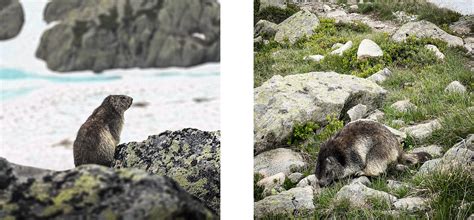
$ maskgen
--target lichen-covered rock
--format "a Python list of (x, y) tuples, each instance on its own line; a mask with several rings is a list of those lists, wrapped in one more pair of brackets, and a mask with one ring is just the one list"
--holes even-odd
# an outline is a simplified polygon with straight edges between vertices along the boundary
[(172, 0), (138, 0), (134, 1), (124, 0), (111, 1), (107, 0), (92, 0), (74, 1), (52, 0), (47, 5), (44, 12), (44, 18), (47, 23), (57, 22), (54, 26), (43, 33), (40, 44), (36, 52), (37, 57), (46, 61), (48, 68), (55, 71), (64, 72), (82, 70), (91, 70), (98, 72), (109, 69), (120, 68), (141, 68), (178, 66), (185, 67), (201, 64), (207, 62), (216, 62), (220, 60), (220, 4), (215, 0), (205, 0), (201, 1), (185, 0), (176, 1)]
[(303, 170), (307, 165), (300, 153), (294, 151), (290, 149), (283, 148), (279, 148), (261, 153), (254, 157), (254, 173), (258, 173), (266, 177), (272, 176), (278, 173), (283, 173), (288, 176), (290, 173)]
[(451, 35), (447, 33), (434, 24), (430, 22), (422, 20), (423, 21), (411, 22), (405, 24), (397, 30), (395, 34), (392, 35), (392, 39), (396, 41), (404, 41), (407, 37), (412, 36), (419, 38), (432, 38), (441, 40), (446, 42), (450, 46), (463, 46), (463, 40), (459, 37)]
[(257, 186), (265, 187), (262, 195), (265, 197), (273, 194), (273, 192), (277, 192), (284, 191), (279, 189), (281, 189), (286, 177), (287, 176), (283, 173), (279, 173), (274, 175), (273, 175), (260, 180), (260, 181), (257, 182)]
[(383, 52), (382, 50), (376, 43), (369, 39), (363, 39), (359, 45), (357, 53), (357, 58), (359, 59), (363, 59), (371, 57), (378, 57), (383, 56)]
[(0, 219), (114, 219), (120, 217), (124, 219), (175, 219), (179, 218), (202, 219), (217, 219), (213, 211), (185, 191), (173, 180), (167, 177), (152, 175), (137, 169), (122, 169), (118, 170), (96, 165), (84, 165), (70, 170), (54, 172), (46, 171), (24, 182), (17, 181), (18, 177), (17, 168), (22, 166), (13, 167), (5, 160), (0, 157)]
[(386, 114), (381, 111), (377, 109), (369, 113), (369, 115), (365, 118), (371, 120), (378, 122), (380, 122), (384, 117), (385, 115)]
[(340, 74), (333, 72), (311, 72), (313, 73), (300, 74), (285, 76), (276, 75), (259, 87), (254, 90), (254, 96), (255, 100), (254, 109), (254, 121), (255, 153), (259, 153), (263, 151), (280, 147), (286, 145), (295, 124), (303, 124), (309, 122), (315, 122), (321, 124), (327, 123), (327, 116), (332, 114), (338, 117), (344, 115), (347, 110), (358, 104), (363, 104), (367, 106), (367, 111), (371, 111), (379, 107), (387, 91), (371, 81), (353, 76)]
[(379, 200), (388, 204), (392, 204), (393, 202), (398, 201), (396, 197), (385, 192), (372, 189), (362, 184), (358, 183), (353, 183), (355, 184), (350, 184), (343, 187), (336, 193), (335, 200), (338, 201), (348, 201), (351, 207), (360, 208), (370, 208), (372, 203), (370, 200), (375, 199)]
[(367, 79), (372, 81), (378, 84), (379, 84), (383, 82), (389, 77), (393, 74), (392, 73), (388, 68), (384, 68), (384, 69), (379, 71), (372, 75), (368, 77), (367, 78)]
[(269, 215), (276, 215), (280, 214), (298, 217), (302, 217), (306, 216), (310, 214), (314, 211), (315, 207), (313, 203), (314, 195), (312, 188), (309, 186), (305, 187), (301, 187), (293, 188), (287, 191), (282, 192), (276, 195), (271, 196), (264, 198), (264, 199), (254, 203), (254, 214), (256, 219), (259, 219)]
[(363, 176), (356, 178), (352, 180), (351, 180), (350, 184), (361, 184), (367, 186), (371, 184), (371, 181), (367, 178), (369, 177)]
[(296, 13), (279, 24), (277, 32), (275, 36), (275, 41), (280, 43), (284, 43), (286, 39), (292, 44), (296, 42), (299, 39), (305, 36), (310, 36), (313, 34), (314, 30), (320, 24), (319, 20), (316, 15), (306, 10), (303, 10)]
[(441, 124), (440, 124), (439, 120), (432, 120), (427, 122), (407, 127), (401, 128), (400, 130), (404, 132), (405, 132), (416, 140), (422, 140), (428, 137), (436, 130), (441, 128)]
[(24, 15), (22, 6), (18, 0), (1, 0), (0, 3), (0, 40), (5, 40), (10, 39), (18, 35), (23, 25), (24, 21)]
[(452, 31), (456, 33), (461, 35), (465, 35), (474, 34), (471, 30), (473, 30), (470, 28), (474, 26), (474, 15), (467, 15), (469, 16), (464, 16), (462, 17), (457, 21), (451, 24), (449, 27)]
[(402, 210), (410, 212), (421, 211), (427, 210), (429, 207), (429, 200), (424, 198), (418, 197), (407, 197), (409, 198), (404, 198), (400, 199), (393, 203), (394, 208), (398, 210)]
[(274, 23), (266, 20), (261, 20), (257, 22), (254, 29), (254, 35), (257, 36), (261, 36), (262, 38), (269, 39), (274, 37), (277, 31), (277, 24)]
[(302, 187), (311, 186), (313, 189), (318, 188), (319, 188), (318, 180), (315, 175), (316, 174), (313, 174), (306, 177), (301, 180), (300, 181), (297, 185), (297, 187)]
[(291, 182), (296, 184), (297, 183), (305, 176), (301, 173), (297, 172), (294, 173), (291, 173), (288, 177), (288, 178)]
[(396, 102), (391, 105), (391, 108), (395, 109), (397, 111), (402, 112), (406, 112), (414, 110), (418, 109), (416, 108), (418, 107), (409, 101), (411, 100), (401, 100)]
[(211, 208), (218, 212), (220, 201), (220, 132), (208, 132), (190, 128), (177, 131), (167, 131), (158, 135), (149, 136), (148, 139), (142, 142), (133, 142), (117, 146), (114, 164), (114, 168), (138, 168), (154, 174), (167, 176), (177, 181), (186, 191), (200, 199)]
[(362, 104), (358, 104), (347, 111), (348, 120), (352, 122), (353, 121), (361, 119), (367, 114), (367, 106), (366, 106)]
[(463, 85), (458, 81), (453, 81), (446, 87), (444, 91), (450, 93), (465, 93), (467, 91), (465, 86)]

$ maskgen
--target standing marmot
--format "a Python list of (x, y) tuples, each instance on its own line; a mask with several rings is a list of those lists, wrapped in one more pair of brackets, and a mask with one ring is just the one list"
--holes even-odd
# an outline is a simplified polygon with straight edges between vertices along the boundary
[(79, 130), (73, 146), (74, 159), (75, 167), (84, 164), (98, 164), (106, 166), (110, 166), (114, 158), (115, 148), (119, 143), (121, 130), (122, 130), (124, 119), (124, 113), (131, 105), (133, 101), (131, 97), (123, 95), (110, 95), (104, 99), (104, 100), (100, 106), (94, 110), (92, 114), (80, 128)]
[(335, 180), (354, 175), (359, 176), (377, 176), (384, 172), (389, 165), (401, 163), (404, 164), (413, 164), (425, 161), (431, 157), (428, 153), (422, 152), (415, 154), (410, 154), (403, 152), (401, 145), (394, 134), (389, 131), (385, 126), (377, 122), (369, 120), (359, 120), (350, 123), (321, 146), (317, 161), (316, 169), (315, 173), (320, 185), (325, 186)]

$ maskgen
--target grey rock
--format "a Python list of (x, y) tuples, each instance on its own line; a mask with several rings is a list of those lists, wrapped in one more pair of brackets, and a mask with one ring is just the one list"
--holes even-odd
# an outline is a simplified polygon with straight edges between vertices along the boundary
[(45, 61), (49, 69), (60, 72), (87, 70), (98, 72), (109, 69), (122, 68), (133, 68), (168, 67), (172, 66), (187, 67), (209, 62), (220, 62), (220, 4), (215, 0), (193, 1), (165, 1), (151, 0), (123, 1), (93, 0), (73, 1), (53, 0), (48, 2), (44, 14), (45, 21), (49, 23), (55, 22), (54, 26), (44, 32), (41, 38), (40, 44), (36, 52), (36, 56)]
[(428, 174), (431, 173), (436, 170), (442, 161), (442, 158), (438, 158), (436, 159), (429, 160), (425, 162), (424, 162), (422, 166), (419, 169), (417, 174), (420, 175)]
[(393, 120), (392, 119), (391, 124), (395, 126), (399, 126), (400, 127), (405, 125), (405, 122), (402, 120)]
[(422, 20), (423, 21), (410, 22), (405, 24), (401, 27), (392, 35), (392, 39), (399, 42), (404, 41), (407, 37), (412, 36), (419, 38), (425, 38), (423, 37), (438, 39), (446, 42), (450, 46), (463, 46), (463, 40), (459, 37), (451, 35), (447, 33), (438, 27), (434, 24), (430, 22)]
[(280, 173), (267, 177), (257, 182), (258, 187), (259, 186), (263, 186), (264, 188), (263, 194), (262, 194), (264, 197), (272, 195), (277, 193), (283, 191), (281, 186), (282, 186), (284, 182), (286, 177), (284, 173)]
[(343, 46), (345, 44), (340, 43), (336, 43), (332, 45), (331, 49), (334, 50), (339, 48)]
[(361, 184), (367, 186), (371, 184), (371, 181), (367, 178), (369, 177), (363, 176), (356, 178), (352, 180), (351, 180), (350, 184)]
[(369, 113), (369, 115), (365, 118), (371, 120), (378, 122), (380, 122), (384, 117), (385, 113), (384, 113), (381, 111), (377, 109)]
[(274, 37), (277, 31), (277, 29), (278, 25), (272, 22), (265, 20), (261, 20), (257, 22), (254, 29), (255, 35), (256, 36), (260, 36), (266, 39), (270, 39)]
[(278, 173), (283, 173), (287, 175), (296, 171), (300, 171), (304, 169), (307, 165), (302, 156), (298, 153), (290, 149), (282, 148), (276, 149), (264, 152), (254, 157), (254, 173), (258, 173), (266, 177), (274, 175)]
[(286, 7), (286, 0), (260, 0), (260, 6), (259, 10), (262, 10), (263, 8), (270, 7), (277, 7), (283, 9), (287, 8)]
[(428, 146), (416, 148), (410, 151), (412, 153), (414, 153), (425, 152), (429, 154), (434, 158), (442, 156), (443, 148), (437, 145), (430, 145)]
[(284, 43), (287, 38), (291, 45), (299, 39), (305, 36), (311, 36), (315, 28), (319, 26), (319, 20), (317, 16), (310, 12), (306, 10), (302, 10), (294, 14), (279, 24), (277, 32), (275, 36), (275, 41), (280, 43)]
[(30, 177), (27, 182), (19, 182), (15, 169), (4, 159), (0, 157), (0, 211), (0, 216), (21, 219), (106, 219), (110, 218), (139, 219), (175, 219), (184, 216), (193, 219), (217, 219), (215, 213), (183, 189), (173, 180), (165, 176), (151, 175), (144, 171), (136, 169), (121, 169), (117, 170), (97, 165), (84, 165), (70, 170), (54, 172), (50, 171), (44, 171), (39, 174)]
[(400, 100), (402, 101), (398, 101), (391, 105), (391, 107), (400, 112), (406, 112), (414, 110), (418, 109), (417, 108), (414, 104), (409, 101), (411, 100)]
[(425, 45), (425, 48), (433, 52), (438, 59), (443, 60), (444, 60), (445, 56), (435, 45), (427, 44), (429, 45)]
[(358, 104), (347, 111), (347, 114), (350, 122), (355, 121), (363, 118), (367, 113), (367, 106), (366, 106), (362, 104)]
[(373, 57), (378, 57), (383, 56), (383, 52), (382, 50), (376, 43), (369, 39), (363, 39), (358, 48), (357, 54), (357, 58), (359, 59), (363, 59)]
[(387, 187), (392, 191), (399, 190), (403, 188), (409, 188), (410, 186), (406, 183), (394, 180), (387, 180)]
[(352, 41), (349, 41), (347, 42), (343, 45), (339, 47), (335, 50), (331, 52), (330, 53), (330, 54), (342, 56), (343, 53), (352, 47), (353, 44)]
[[(467, 54), (473, 56), (474, 56), (474, 37), (467, 37), (464, 39), (465, 45), (464, 43), (464, 48), (467, 50)], [(472, 71), (472, 68), (471, 69)]]
[(347, 16), (347, 13), (343, 10), (336, 9), (336, 10), (330, 12), (326, 14), (326, 17), (331, 18), (335, 18)]
[(332, 10), (332, 9), (329, 5), (325, 4), (323, 6), (323, 11), (328, 12)]
[(117, 146), (115, 155), (114, 168), (138, 168), (157, 175), (164, 175), (174, 179), (188, 192), (196, 197), (218, 212), (220, 201), (220, 132), (208, 132), (190, 128), (177, 131), (167, 131), (157, 135), (148, 136), (148, 139), (142, 142), (133, 142)]
[(449, 26), (450, 30), (451, 30), (456, 33), (462, 35), (468, 35), (471, 33), (471, 29), (470, 27), (474, 26), (474, 15), (470, 15), (468, 16), (464, 16), (462, 17), (457, 21), (453, 23)]
[(457, 93), (465, 93), (467, 88), (458, 81), (453, 81), (446, 87), (444, 91), (446, 92)]
[(310, 186), (314, 188), (312, 189), (319, 188), (318, 181), (315, 175), (313, 174), (306, 177), (299, 181), (299, 184), (298, 182), (297, 187), (303, 187)]
[(396, 201), (393, 205), (395, 209), (400, 210), (408, 211), (409, 212), (424, 211), (429, 209), (429, 200), (424, 198), (418, 197), (409, 197), (407, 198), (403, 198)]
[(319, 55), (311, 55), (304, 58), (306, 60), (311, 60), (317, 62), (321, 61), (321, 60), (325, 58), (323, 57), (325, 56), (321, 55), (317, 54)]
[(298, 172), (294, 173), (293, 173), (288, 176), (288, 180), (289, 178), (292, 183), (297, 183), (303, 178), (303, 174)]
[(388, 68), (384, 68), (384, 69), (379, 71), (372, 75), (368, 77), (367, 78), (367, 79), (372, 81), (378, 84), (379, 84), (383, 82), (392, 75), (392, 73)]
[(301, 187), (293, 188), (287, 191), (282, 192), (276, 195), (271, 196), (264, 198), (264, 199), (254, 203), (254, 214), (256, 219), (262, 218), (262, 217), (270, 215), (276, 215), (280, 214), (284, 215), (288, 215), (296, 217), (301, 217), (306, 216), (314, 212), (315, 207), (313, 203), (314, 196), (313, 191), (311, 187), (307, 186), (308, 187)]
[(386, 90), (372, 82), (358, 77), (340, 74), (333, 72), (312, 72), (312, 73), (289, 75), (284, 77), (276, 75), (259, 87), (254, 90), (254, 114), (255, 154), (271, 149), (277, 148), (281, 146), (286, 146), (288, 138), (293, 130), (293, 126), (298, 123), (303, 124), (307, 122), (315, 122), (319, 124), (323, 124), (327, 123), (327, 116), (330, 115), (342, 116), (349, 108), (358, 104), (363, 104), (367, 106), (367, 110), (371, 111), (379, 107), (386, 94)]
[(470, 134), (464, 139), (453, 146), (455, 148), (464, 148), (468, 149), (472, 151), (474, 151), (474, 134)]
[(263, 38), (261, 36), (257, 36), (259, 37), (254, 38), (254, 44), (257, 43), (263, 43)]
[(424, 123), (411, 126), (402, 128), (400, 130), (404, 132), (405, 132), (412, 137), (417, 140), (422, 140), (430, 136), (436, 130), (440, 129), (441, 125), (439, 121), (437, 120), (432, 120)]
[(18, 0), (2, 0), (0, 3), (0, 40), (5, 40), (10, 39), (18, 35), (22, 28), (24, 21), (24, 14), (22, 6)]
[(397, 200), (396, 197), (385, 192), (372, 189), (362, 184), (358, 183), (347, 185), (343, 187), (336, 193), (335, 198), (336, 201), (341, 201), (343, 200), (348, 201), (351, 207), (358, 208), (370, 208), (370, 204), (371, 204), (370, 200), (375, 198), (387, 203), (387, 204), (391, 204)]

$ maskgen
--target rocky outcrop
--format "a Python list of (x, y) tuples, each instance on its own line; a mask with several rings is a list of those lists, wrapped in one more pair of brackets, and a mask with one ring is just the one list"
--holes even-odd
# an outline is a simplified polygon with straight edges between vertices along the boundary
[[(96, 165), (84, 165), (71, 170), (55, 172), (45, 170), (34, 176), (29, 176), (28, 181), (21, 181), (25, 173), (21, 174), (21, 166), (11, 164), (4, 159), (0, 157), (0, 219), (115, 219), (121, 217), (125, 219), (175, 219), (179, 218), (202, 219), (217, 219), (216, 215), (198, 200), (186, 192), (174, 181), (168, 177), (152, 175), (137, 169), (124, 169), (116, 170)], [(23, 168), (24, 171), (31, 168)]]
[(255, 128), (254, 132), (255, 140), (255, 153), (259, 153), (267, 150), (285, 146), (295, 124), (303, 124), (309, 122), (315, 122), (323, 125), (327, 123), (327, 116), (333, 114), (338, 117), (342, 116), (352, 107), (358, 104), (363, 104), (367, 106), (367, 111), (369, 112), (379, 107), (387, 91), (371, 81), (353, 76), (338, 74), (334, 72), (313, 72), (311, 73), (291, 75), (284, 77), (278, 75), (274, 76), (262, 85), (254, 90), (255, 103), (254, 108), (254, 120)]
[(396, 41), (404, 41), (407, 37), (412, 36), (419, 38), (427, 37), (441, 40), (446, 42), (450, 46), (463, 46), (463, 40), (459, 37), (451, 35), (447, 33), (438, 27), (434, 24), (430, 22), (422, 20), (424, 21), (410, 22), (405, 24), (397, 30), (395, 34), (392, 35), (392, 39)]
[(271, 196), (264, 198), (264, 199), (254, 203), (255, 218), (258, 219), (271, 215), (287, 215), (291, 216), (300, 217), (306, 216), (314, 211), (315, 207), (313, 203), (314, 196), (312, 188), (309, 186), (305, 187), (301, 187), (293, 188), (287, 191), (282, 192), (276, 195)]
[(283, 173), (288, 176), (290, 173), (303, 170), (307, 165), (302, 156), (298, 153), (290, 149), (280, 148), (264, 152), (254, 157), (254, 173), (258, 173), (266, 177), (272, 176), (279, 173)]
[(37, 57), (46, 61), (48, 68), (55, 71), (63, 72), (83, 70), (92, 70), (96, 72), (116, 68), (133, 68), (166, 67), (173, 66), (186, 67), (201, 64), (207, 62), (216, 62), (220, 60), (220, 4), (215, 0), (206, 0), (200, 1), (184, 0), (178, 1), (166, 0), (162, 1), (154, 0), (150, 1), (140, 0), (135, 1), (127, 0), (110, 1), (106, 0), (95, 0), (73, 1), (52, 0), (46, 6), (44, 16), (46, 23), (57, 22), (53, 27), (43, 33), (40, 44), (36, 52)]
[(147, 140), (140, 142), (133, 142), (117, 146), (114, 164), (114, 168), (138, 168), (153, 174), (167, 176), (177, 181), (186, 191), (200, 199), (206, 204), (218, 212), (220, 201), (220, 132), (207, 132), (194, 129), (185, 129), (177, 131), (167, 131), (158, 135), (149, 136)]
[(359, 59), (363, 59), (373, 57), (378, 57), (383, 56), (383, 52), (381, 48), (373, 41), (369, 39), (364, 39), (359, 45), (357, 53), (357, 58)]
[(1, 0), (0, 3), (0, 40), (5, 40), (10, 39), (18, 35), (23, 25), (24, 21), (24, 14), (22, 6), (18, 0)]
[(275, 41), (280, 42), (278, 43), (283, 43), (287, 40), (292, 44), (296, 42), (299, 39), (305, 36), (310, 36), (313, 34), (314, 30), (320, 24), (318, 17), (312, 13), (306, 10), (302, 10), (294, 14), (290, 17), (285, 20), (278, 25), (278, 30), (275, 36)]

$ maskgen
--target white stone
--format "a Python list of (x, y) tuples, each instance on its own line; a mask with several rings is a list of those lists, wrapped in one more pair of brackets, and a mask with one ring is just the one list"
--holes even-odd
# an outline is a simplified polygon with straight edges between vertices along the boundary
[(304, 58), (306, 60), (311, 60), (317, 62), (321, 61), (321, 60), (325, 58), (323, 57), (325, 56), (321, 55), (317, 54), (319, 55), (311, 55)]
[(444, 60), (445, 56), (435, 45), (427, 44), (429, 45), (425, 45), (425, 48), (435, 53), (436, 57), (441, 60)]
[(417, 108), (414, 104), (409, 101), (411, 100), (400, 100), (402, 101), (398, 101), (391, 105), (391, 107), (400, 112), (407, 112), (412, 110), (416, 110)]
[(269, 196), (259, 201), (254, 203), (254, 213), (256, 220), (270, 215), (277, 215), (279, 214), (292, 216), (296, 217), (301, 216), (305, 216), (312, 213), (315, 209), (314, 202), (314, 195), (312, 187), (309, 186), (305, 187), (301, 187), (293, 188), (287, 191), (282, 192), (276, 195)]
[(366, 106), (362, 104), (358, 104), (347, 111), (347, 115), (349, 116), (350, 121), (354, 121), (360, 119), (362, 119), (367, 113), (367, 106)]
[(378, 122), (380, 122), (384, 117), (385, 113), (384, 113), (381, 111), (377, 109), (373, 111), (369, 113), (369, 114), (366, 119), (372, 120)]
[(404, 132), (405, 132), (412, 137), (417, 140), (422, 140), (428, 137), (436, 130), (441, 128), (441, 123), (437, 120), (432, 120), (424, 123), (411, 126), (402, 128), (400, 130)]
[(371, 203), (370, 199), (377, 198), (388, 204), (394, 203), (397, 199), (396, 197), (385, 192), (372, 189), (362, 184), (356, 183), (354, 184), (347, 185), (343, 187), (336, 193), (335, 200), (338, 201), (345, 200), (349, 201), (351, 207), (358, 208), (369, 208)]
[(349, 41), (342, 46), (335, 50), (330, 53), (330, 54), (337, 55), (341, 56), (345, 51), (351, 48), (353, 44), (352, 41)]
[(396, 201), (393, 205), (397, 210), (404, 210), (409, 212), (422, 211), (426, 210), (430, 207), (428, 207), (429, 203), (429, 200), (424, 198), (418, 197), (409, 197), (407, 198), (403, 198)]
[(464, 86), (458, 81), (454, 81), (452, 82), (445, 88), (445, 92), (459, 93), (463, 93), (467, 91), (466, 90), (465, 86)]
[(369, 39), (363, 39), (358, 48), (357, 54), (357, 58), (360, 59), (364, 59), (370, 57), (378, 57), (383, 56), (383, 52), (382, 50), (376, 43)]
[(383, 82), (389, 77), (393, 74), (392, 73), (388, 68), (384, 68), (384, 69), (379, 71), (372, 75), (368, 77), (367, 78), (367, 79), (372, 81), (378, 84), (379, 84)]
[(290, 149), (281, 148), (276, 149), (264, 152), (254, 157), (254, 173), (258, 173), (266, 177), (272, 176), (279, 173), (284, 173), (285, 175), (289, 175), (293, 169), (302, 169), (307, 166), (304, 161), (302, 156), (298, 153)]

